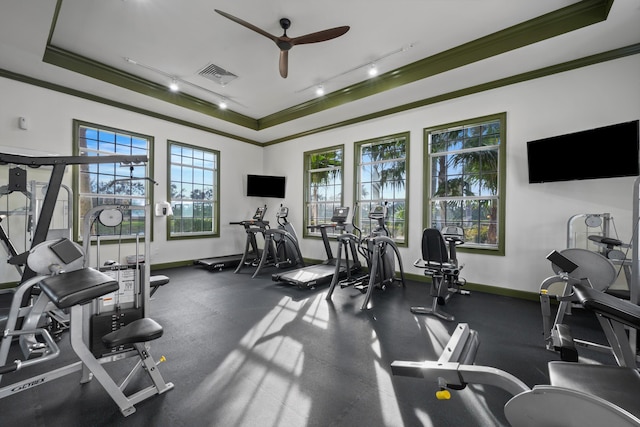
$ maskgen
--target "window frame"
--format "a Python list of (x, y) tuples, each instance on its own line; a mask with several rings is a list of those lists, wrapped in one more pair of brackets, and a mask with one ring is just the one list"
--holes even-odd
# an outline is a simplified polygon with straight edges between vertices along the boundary
[(207, 169), (213, 171), (213, 177), (214, 181), (212, 184), (213, 190), (211, 202), (212, 204), (212, 221), (213, 231), (203, 231), (182, 233), (173, 235), (171, 231), (172, 218), (168, 218), (166, 225), (166, 236), (167, 240), (178, 240), (220, 237), (220, 176), (221, 156), (219, 150), (211, 149), (193, 145), (174, 140), (167, 140), (167, 200), (173, 207), (173, 200), (171, 192), (172, 178), (172, 155), (171, 150), (173, 146), (178, 146), (213, 154), (214, 157), (215, 169)]
[[(354, 200), (353, 206), (359, 205), (359, 209), (354, 209), (355, 221), (359, 228), (365, 219), (360, 219), (360, 213), (362, 209), (360, 196), (361, 192), (361, 148), (367, 145), (380, 144), (384, 143), (390, 140), (404, 138), (405, 140), (404, 167), (404, 191), (405, 195), (404, 202), (404, 223), (402, 228), (404, 237), (402, 240), (395, 237), (392, 238), (398, 247), (408, 247), (409, 243), (409, 210), (410, 178), (410, 131), (398, 133), (355, 142), (354, 145), (354, 178), (353, 182), (354, 188), (353, 196)], [(392, 219), (393, 212), (390, 212), (389, 218)], [(396, 202), (401, 199), (392, 199)], [(394, 228), (393, 224), (388, 228)], [(362, 227), (364, 234), (366, 230)], [(371, 227), (377, 224), (370, 224)], [(387, 161), (397, 161), (395, 159)], [(380, 200), (382, 202), (389, 200)]]
[[(340, 190), (340, 197), (339, 204), (344, 207), (344, 175), (345, 153), (345, 148), (344, 144), (340, 144), (309, 151), (303, 152), (303, 175), (304, 179), (303, 210), (304, 214), (303, 223), (303, 238), (321, 238), (321, 233), (318, 231), (312, 231), (307, 228), (310, 222), (309, 208), (312, 202), (310, 199), (311, 195), (311, 184), (310, 175), (313, 170), (309, 169), (309, 160), (312, 155), (321, 153), (342, 151), (342, 162), (338, 169), (339, 169), (341, 177)], [(330, 229), (326, 232), (330, 235), (335, 235), (334, 230)], [(327, 203), (335, 204), (335, 200)]]
[(507, 141), (506, 137), (507, 121), (507, 116), (506, 112), (494, 114), (430, 127), (423, 129), (423, 198), (426, 207), (423, 211), (423, 228), (430, 228), (432, 223), (431, 212), (432, 197), (431, 168), (430, 135), (437, 131), (444, 131), (467, 126), (481, 125), (486, 123), (498, 121), (500, 125), (499, 135), (500, 139), (498, 146), (497, 194), (495, 198), (497, 202), (497, 226), (498, 240), (497, 245), (486, 245), (467, 243), (457, 247), (458, 252), (462, 252), (501, 256), (505, 256), (506, 202), (506, 151)]
[[(153, 136), (127, 130), (80, 120), (73, 119), (72, 140), (73, 153), (77, 156), (84, 156), (80, 144), (81, 127), (95, 128), (99, 131), (111, 132), (126, 135), (133, 138), (145, 139), (147, 142), (147, 162), (145, 166), (146, 170), (144, 177), (153, 177), (154, 163), (153, 161), (155, 140)], [(77, 242), (82, 243), (83, 237), (81, 227), (84, 216), (80, 214), (81, 204), (80, 177), (81, 173), (80, 169), (82, 165), (73, 165), (72, 186), (74, 206), (73, 207), (73, 239)], [(139, 210), (143, 210), (145, 205), (149, 205), (149, 212), (148, 219), (145, 214), (145, 221), (150, 220), (150, 241), (153, 241), (153, 216), (151, 210), (153, 203), (154, 192), (150, 181), (146, 178), (144, 182), (145, 187), (144, 204)], [(136, 241), (136, 234), (121, 234), (110, 236), (101, 236), (101, 244), (107, 244), (130, 243)], [(147, 237), (146, 235), (138, 236), (138, 241), (143, 242)], [(122, 153), (115, 152), (109, 154), (117, 155)], [(146, 230), (143, 225), (142, 230)], [(92, 239), (92, 244), (96, 244)], [(126, 194), (123, 198), (127, 198)]]

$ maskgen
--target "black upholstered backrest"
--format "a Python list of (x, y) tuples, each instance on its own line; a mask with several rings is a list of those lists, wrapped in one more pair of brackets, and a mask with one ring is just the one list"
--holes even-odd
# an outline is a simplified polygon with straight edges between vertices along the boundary
[(640, 307), (628, 301), (620, 299), (614, 296), (582, 284), (575, 284), (572, 289), (584, 307), (602, 315), (603, 316), (617, 321), (636, 329), (640, 329)]
[(423, 260), (428, 262), (445, 263), (449, 262), (447, 247), (443, 235), (438, 229), (432, 228), (427, 228), (423, 230), (422, 243), (422, 256)]

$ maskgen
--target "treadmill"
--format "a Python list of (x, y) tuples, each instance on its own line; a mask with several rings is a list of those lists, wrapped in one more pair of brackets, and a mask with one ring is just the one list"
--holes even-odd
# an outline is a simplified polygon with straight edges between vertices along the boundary
[[(221, 271), (225, 268), (238, 267), (243, 258), (244, 253), (234, 254), (202, 259), (194, 261), (194, 264), (203, 266), (211, 271)], [(258, 207), (251, 220), (246, 220), (238, 222), (229, 222), (233, 225), (242, 225), (246, 232), (253, 224), (266, 222), (263, 220), (267, 209), (266, 205), (263, 207)], [(260, 260), (260, 252), (254, 239), (250, 243), (247, 254), (247, 260)]]
[[(331, 283), (335, 270), (338, 259), (334, 258), (329, 239), (327, 229), (332, 228), (341, 233), (345, 231), (347, 217), (349, 213), (349, 207), (336, 207), (333, 212), (331, 223), (312, 225), (308, 226), (309, 230), (318, 230), (320, 231), (327, 255), (327, 259), (323, 263), (311, 265), (293, 270), (274, 273), (272, 276), (273, 281), (280, 282), (296, 286), (300, 288), (314, 288), (319, 285)], [(341, 278), (361, 269), (355, 245), (351, 241), (350, 250), (344, 252), (347, 259), (347, 263), (341, 263), (339, 274)]]

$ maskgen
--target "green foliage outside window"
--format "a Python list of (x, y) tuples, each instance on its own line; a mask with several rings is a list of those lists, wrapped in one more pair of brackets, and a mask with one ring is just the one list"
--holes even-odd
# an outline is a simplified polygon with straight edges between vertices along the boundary
[[(343, 201), (343, 146), (338, 146), (304, 153), (305, 183), (305, 189), (306, 225), (315, 225), (329, 223), (335, 207), (341, 206)], [(310, 234), (317, 234), (317, 231), (311, 231)]]
[(387, 203), (388, 215), (386, 224), (392, 238), (400, 243), (406, 242), (407, 172), (407, 159), (409, 135), (405, 133), (357, 143), (355, 144), (357, 168), (356, 201), (358, 205), (358, 225), (365, 235), (370, 233), (372, 227), (377, 225), (368, 219), (369, 212), (375, 205)]
[(474, 247), (494, 249), (502, 247), (501, 234), (503, 227), (501, 215), (503, 201), (500, 175), (504, 153), (504, 114), (493, 117), (440, 129), (425, 129), (425, 151), (427, 158), (427, 170), (429, 206), (429, 227), (440, 229), (447, 225), (461, 226), (465, 232), (465, 247)]

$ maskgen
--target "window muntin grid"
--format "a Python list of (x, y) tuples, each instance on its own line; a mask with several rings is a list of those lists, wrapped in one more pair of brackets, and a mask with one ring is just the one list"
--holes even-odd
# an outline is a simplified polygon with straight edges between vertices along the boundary
[[(304, 153), (305, 178), (307, 183), (305, 204), (306, 212), (306, 219), (305, 230), (310, 225), (326, 224), (330, 222), (334, 209), (342, 205), (343, 201), (343, 156), (344, 148), (339, 146)], [(320, 235), (319, 230), (309, 230), (308, 235)], [(328, 230), (330, 235), (333, 230)]]
[(173, 214), (169, 221), (169, 231), (170, 237), (178, 237), (202, 235), (208, 235), (217, 233), (217, 222), (215, 216), (217, 209), (219, 154), (216, 150), (208, 150), (176, 142), (170, 141), (169, 146), (170, 156), (169, 160), (170, 178), (170, 198)]
[[(127, 206), (131, 208), (123, 210), (123, 221), (118, 227), (106, 227), (96, 221), (92, 233), (106, 239), (111, 239), (138, 235), (143, 237), (145, 229), (145, 206), (147, 202), (149, 162), (145, 164), (129, 165), (113, 163), (78, 165), (78, 218), (83, 218), (90, 209), (102, 205), (116, 205)], [(83, 156), (132, 155), (150, 157), (152, 137), (97, 125), (77, 122), (76, 127), (76, 140), (77, 154)], [(78, 221), (78, 240), (83, 234), (82, 221)]]
[(499, 174), (502, 121), (498, 119), (479, 123), (474, 123), (446, 129), (429, 131), (428, 144), (430, 192), (430, 227), (441, 229), (447, 225), (459, 225), (465, 230), (465, 247), (475, 247), (498, 248), (500, 242), (499, 229), (500, 195)]
[(366, 236), (377, 224), (370, 221), (368, 217), (370, 211), (375, 205), (387, 203), (387, 218), (386, 225), (392, 238), (399, 243), (404, 243), (406, 239), (406, 225), (407, 155), (408, 136), (404, 134), (356, 144), (357, 168), (357, 180), (356, 201), (358, 205), (358, 226)]

